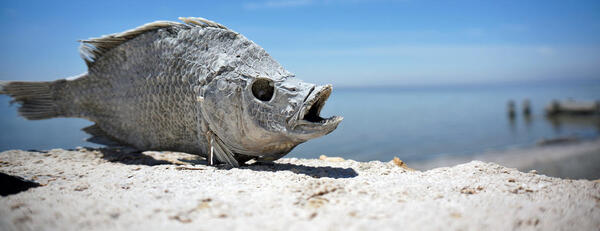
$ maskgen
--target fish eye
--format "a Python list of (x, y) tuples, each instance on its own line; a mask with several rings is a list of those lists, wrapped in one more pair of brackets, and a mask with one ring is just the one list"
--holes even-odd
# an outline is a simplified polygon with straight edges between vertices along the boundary
[(273, 96), (274, 92), (274, 83), (271, 79), (263, 78), (258, 78), (253, 82), (252, 87), (252, 92), (254, 96), (258, 99), (262, 101), (270, 101)]

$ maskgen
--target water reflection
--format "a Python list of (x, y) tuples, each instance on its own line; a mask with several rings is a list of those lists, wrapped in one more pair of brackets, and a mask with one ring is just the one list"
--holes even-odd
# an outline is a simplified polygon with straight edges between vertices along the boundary
[(522, 104), (522, 112), (525, 125), (526, 128), (529, 132), (532, 128), (532, 122), (533, 118), (532, 117), (532, 110), (531, 103), (529, 99), (525, 99)]
[(561, 114), (556, 115), (549, 115), (544, 118), (548, 121), (556, 132), (561, 132), (563, 127), (567, 126), (578, 127), (592, 127), (596, 129), (596, 130), (600, 132), (600, 116), (596, 115), (577, 115)]
[[(545, 109), (542, 113), (545, 123), (549, 124), (554, 134), (560, 136), (554, 138), (560, 138), (565, 135), (572, 136), (572, 134), (565, 134), (565, 128), (584, 129), (593, 129), (600, 134), (600, 114), (596, 113), (574, 113), (571, 111), (561, 110), (555, 109), (557, 108), (561, 109), (560, 106), (559, 101), (553, 100)], [(534, 131), (534, 120), (542, 118), (540, 117), (536, 117), (532, 109), (532, 105), (529, 99), (525, 99), (520, 106), (521, 115), (517, 113), (517, 105), (514, 100), (508, 100), (506, 109), (509, 126), (508, 127), (512, 135), (518, 135), (519, 131), (517, 124), (517, 119), (522, 119), (525, 128), (528, 133)], [(578, 105), (584, 105), (584, 103), (577, 102)], [(572, 101), (564, 101), (566, 102), (576, 104)]]

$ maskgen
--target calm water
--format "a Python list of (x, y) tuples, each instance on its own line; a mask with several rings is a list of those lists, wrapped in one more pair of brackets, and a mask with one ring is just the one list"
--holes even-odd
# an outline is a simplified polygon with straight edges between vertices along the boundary
[[(600, 83), (591, 84), (510, 86), (494, 87), (460, 87), (335, 89), (322, 112), (322, 116), (339, 115), (346, 117), (337, 130), (327, 136), (302, 144), (292, 151), (289, 157), (315, 158), (322, 154), (364, 161), (373, 160), (387, 161), (396, 156), (404, 160), (417, 160), (430, 158), (442, 155), (461, 155), (490, 150), (500, 150), (534, 145), (539, 139), (569, 136), (576, 136), (583, 139), (592, 139), (600, 136), (600, 124), (585, 119), (567, 118), (552, 122), (543, 115), (543, 108), (553, 99), (600, 100)], [(9, 97), (0, 96), (0, 150), (15, 149), (31, 149), (72, 148), (79, 146), (97, 146), (83, 141), (88, 136), (78, 129), (92, 124), (87, 121), (79, 119), (55, 119), (39, 121), (27, 121), (17, 116), (15, 105), (9, 107)], [(516, 101), (519, 113), (521, 102), (525, 98), (531, 101), (533, 112), (529, 119), (519, 114), (513, 121), (508, 118), (506, 110), (507, 100), (512, 99)]]

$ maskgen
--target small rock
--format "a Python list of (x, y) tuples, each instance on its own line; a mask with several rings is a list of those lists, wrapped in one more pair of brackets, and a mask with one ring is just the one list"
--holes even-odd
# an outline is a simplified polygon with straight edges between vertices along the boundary
[(466, 186), (464, 187), (460, 190), (461, 193), (466, 194), (475, 194), (476, 192), (475, 190), (470, 188)]
[(182, 223), (188, 223), (193, 222), (191, 221), (193, 220), (188, 217), (183, 216), (179, 215), (174, 215), (176, 216), (172, 216), (168, 218), (176, 220)]
[(89, 187), (89, 185), (85, 184), (81, 184), (83, 185), (79, 185), (73, 190), (76, 191), (83, 191), (88, 189)]

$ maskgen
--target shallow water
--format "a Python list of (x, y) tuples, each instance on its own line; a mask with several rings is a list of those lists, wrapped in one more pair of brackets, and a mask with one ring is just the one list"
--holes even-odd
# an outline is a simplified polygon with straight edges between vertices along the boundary
[[(600, 84), (570, 85), (553, 84), (549, 85), (461, 87), (336, 89), (323, 110), (323, 115), (339, 114), (345, 117), (338, 129), (328, 136), (307, 142), (293, 150), (290, 156), (303, 157), (313, 157), (323, 154), (348, 158), (362, 161), (375, 160), (390, 161), (395, 155), (404, 160), (420, 160), (442, 155), (459, 155), (492, 150), (498, 150), (535, 145), (540, 139), (572, 136), (584, 139), (591, 139), (600, 136), (600, 125), (597, 119), (566, 117), (551, 122), (544, 114), (544, 107), (554, 99), (596, 100), (600, 98)], [(529, 99), (532, 106), (532, 114), (528, 118), (521, 113), (521, 102), (525, 99)], [(513, 99), (517, 105), (517, 116), (511, 120), (507, 113), (507, 101)]]
[[(387, 161), (397, 156), (404, 160), (421, 160), (444, 155), (461, 155), (490, 150), (501, 150), (535, 145), (540, 139), (573, 136), (583, 139), (592, 139), (600, 136), (600, 125), (597, 120), (569, 117), (551, 121), (544, 116), (543, 109), (552, 99), (600, 100), (600, 83), (585, 84), (542, 84), (522, 86), (436, 87), (406, 88), (349, 88), (335, 89), (322, 112), (322, 116), (340, 115), (345, 118), (336, 131), (326, 136), (300, 145), (290, 153), (287, 157), (315, 158), (322, 154), (364, 161), (373, 160)], [(0, 96), (0, 150), (15, 149), (34, 149), (41, 150), (55, 148), (74, 148), (78, 146), (98, 146), (84, 141), (88, 136), (79, 129), (93, 123), (80, 119), (56, 119), (37, 121), (27, 121), (17, 116), (15, 105), (9, 107), (9, 97)], [(507, 116), (506, 103), (511, 99), (517, 102), (517, 116), (513, 121)], [(520, 106), (523, 99), (530, 99), (532, 107), (532, 114), (529, 118), (522, 115)]]

